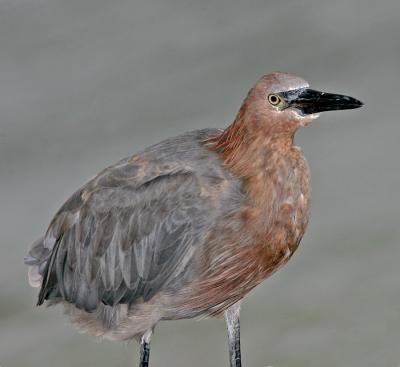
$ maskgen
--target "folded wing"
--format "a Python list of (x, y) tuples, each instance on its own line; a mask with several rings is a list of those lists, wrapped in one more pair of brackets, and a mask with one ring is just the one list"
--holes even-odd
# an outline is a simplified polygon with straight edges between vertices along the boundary
[(140, 299), (146, 301), (160, 290), (180, 288), (192, 275), (190, 264), (196, 249), (206, 237), (217, 214), (217, 205), (211, 196), (209, 186), (222, 178), (199, 176), (194, 172), (181, 166), (150, 164), (139, 159), (123, 160), (102, 172), (71, 197), (55, 216), (44, 238), (34, 244), (25, 262), (31, 266), (30, 275), (32, 284), (41, 285), (38, 304), (42, 304), (46, 300), (64, 300), (86, 311), (95, 310), (100, 302), (107, 305), (115, 305), (119, 303), (132, 303)]

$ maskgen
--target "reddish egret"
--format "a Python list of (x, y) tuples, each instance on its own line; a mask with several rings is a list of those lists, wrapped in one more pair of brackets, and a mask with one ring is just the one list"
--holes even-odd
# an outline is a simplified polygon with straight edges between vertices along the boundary
[(232, 367), (241, 367), (239, 315), (241, 299), (252, 289), (287, 262), (296, 250), (307, 226), (310, 200), (309, 169), (301, 150), (293, 144), (294, 134), (299, 127), (308, 125), (321, 111), (352, 109), (362, 106), (361, 102), (348, 96), (319, 92), (310, 88), (306, 81), (292, 74), (276, 72), (262, 77), (249, 92), (232, 124), (223, 130), (213, 129), (198, 130), (165, 140), (105, 169), (72, 195), (55, 215), (45, 235), (34, 244), (25, 261), (30, 266), (29, 279), (32, 286), (40, 287), (37, 304), (63, 304), (72, 321), (82, 330), (90, 334), (116, 340), (138, 339), (141, 344), (140, 367), (148, 366), (151, 334), (159, 320), (172, 320), (197, 317), (225, 316), (228, 332), (230, 363)]

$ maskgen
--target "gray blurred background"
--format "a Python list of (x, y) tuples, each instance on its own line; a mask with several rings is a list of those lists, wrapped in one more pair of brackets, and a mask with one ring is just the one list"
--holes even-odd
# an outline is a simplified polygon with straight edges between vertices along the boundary
[[(76, 332), (59, 309), (35, 308), (36, 291), (29, 288), (22, 259), (31, 243), (43, 233), (53, 214), (71, 193), (100, 169), (161, 139), (188, 130), (207, 127), (224, 127), (232, 120), (249, 88), (264, 73), (275, 70), (290, 71), (307, 78), (314, 88), (351, 95), (365, 102), (364, 109), (325, 114), (310, 127), (297, 133), (297, 144), (303, 147), (313, 172), (313, 205), (310, 225), (300, 248), (289, 264), (250, 294), (244, 304), (242, 316), (242, 344), (244, 366), (305, 367), (363, 366), (400, 367), (400, 276), (399, 147), (400, 123), (398, 115), (400, 71), (400, 2), (396, 0), (208, 1), (158, 0), (0, 0), (0, 15), (0, 363), (1, 367), (32, 366), (137, 366), (137, 343), (99, 342)], [(197, 321), (162, 322), (156, 330), (151, 357), (151, 366), (228, 366), (224, 322), (215, 320)]]

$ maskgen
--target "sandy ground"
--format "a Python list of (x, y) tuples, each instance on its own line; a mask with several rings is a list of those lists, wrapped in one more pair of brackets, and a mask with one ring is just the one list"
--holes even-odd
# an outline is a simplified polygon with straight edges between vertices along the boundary
[[(300, 248), (287, 267), (257, 288), (244, 302), (242, 321), (243, 360), (246, 366), (303, 367), (396, 367), (400, 365), (400, 283), (399, 148), (400, 122), (398, 117), (400, 68), (400, 2), (396, 0), (358, 0), (242, 1), (30, 0), (1, 0), (0, 5), (0, 183), (0, 363), (1, 367), (133, 366), (137, 364), (136, 343), (99, 342), (75, 332), (59, 309), (35, 308), (35, 291), (28, 287), (22, 260), (29, 245), (43, 233), (53, 213), (78, 186), (105, 166), (165, 137), (187, 130), (206, 127), (223, 127), (231, 121), (248, 89), (264, 73), (277, 69), (294, 72), (308, 79), (313, 88), (352, 95), (366, 102), (362, 110), (325, 114), (312, 126), (299, 132), (296, 140), (308, 157), (313, 172), (313, 208), (310, 226)], [(156, 330), (151, 357), (151, 366), (228, 366), (224, 324), (220, 320), (164, 322)]]

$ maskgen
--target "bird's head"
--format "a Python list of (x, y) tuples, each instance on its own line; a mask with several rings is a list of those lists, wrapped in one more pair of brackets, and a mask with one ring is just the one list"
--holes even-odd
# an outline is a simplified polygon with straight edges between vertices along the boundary
[[(268, 149), (278, 150), (293, 145), (294, 134), (299, 127), (307, 125), (319, 116), (319, 112), (337, 110), (360, 108), (364, 104), (356, 99), (348, 96), (317, 91), (309, 88), (309, 84), (303, 79), (291, 73), (275, 72), (261, 77), (249, 92), (237, 114), (233, 123), (220, 133), (208, 140), (209, 146), (223, 156), (223, 160), (233, 167), (237, 167), (239, 174), (244, 175), (245, 170), (249, 171), (251, 163), (258, 165), (257, 157), (262, 156), (261, 162), (265, 161), (263, 156)], [(258, 155), (258, 151), (263, 153)]]
[(254, 117), (252, 118), (260, 123), (266, 123), (274, 130), (295, 130), (301, 126), (305, 126), (318, 117), (320, 112), (336, 110), (352, 109), (361, 107), (363, 103), (356, 99), (348, 96), (317, 91), (309, 88), (309, 84), (303, 79), (293, 74), (281, 72), (275, 72), (262, 77), (249, 92), (244, 104), (249, 115)]

